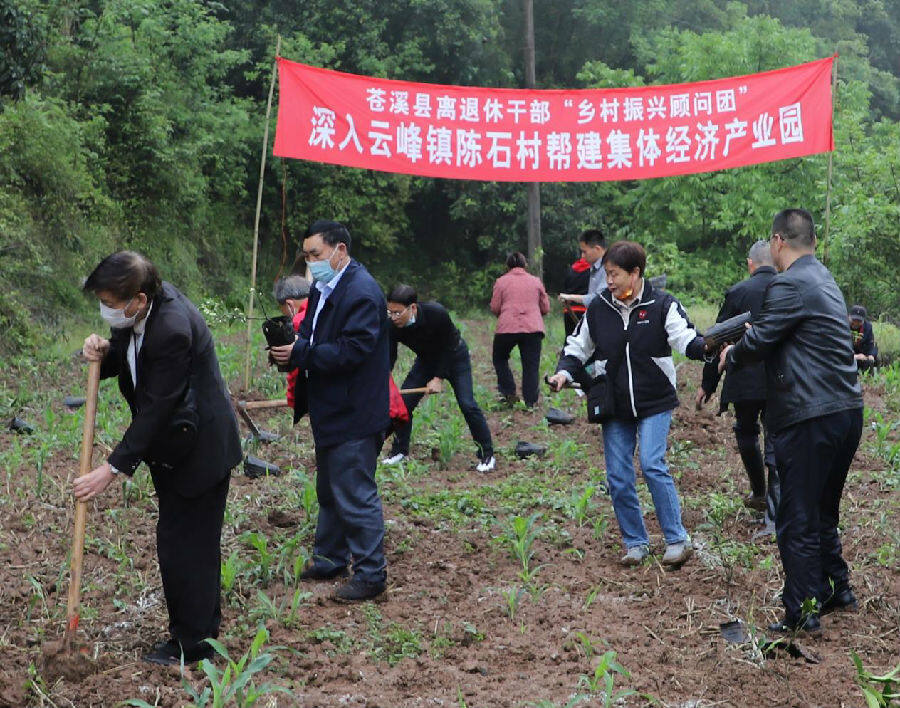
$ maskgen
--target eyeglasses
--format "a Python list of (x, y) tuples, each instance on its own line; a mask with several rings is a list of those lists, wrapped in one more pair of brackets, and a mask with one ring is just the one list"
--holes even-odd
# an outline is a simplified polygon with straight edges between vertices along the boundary
[(411, 305), (399, 311), (393, 311), (388, 308), (387, 313), (388, 318), (392, 319), (397, 319), (403, 315), (411, 306)]

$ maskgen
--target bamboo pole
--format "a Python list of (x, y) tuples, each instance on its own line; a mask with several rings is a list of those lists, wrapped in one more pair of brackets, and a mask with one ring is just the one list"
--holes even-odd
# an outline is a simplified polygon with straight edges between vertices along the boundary
[[(825, 226), (823, 240), (823, 264), (828, 265), (828, 253), (830, 230), (830, 222), (832, 191), (833, 157), (836, 146), (832, 144), (832, 149), (828, 155), (826, 195)], [(836, 99), (837, 81), (837, 67), (838, 57), (836, 54), (834, 58), (832, 72), (832, 135), (834, 132), (834, 119)]]
[[(63, 648), (65, 652), (71, 649), (79, 622), (79, 616), (83, 562), (83, 551), (85, 534), (87, 503), (79, 500), (76, 503), (70, 565), (70, 580), (67, 601), (67, 621), (64, 635)], [(92, 460), (94, 432), (100, 375), (100, 361), (90, 361), (89, 366), (79, 472), (79, 477), (89, 473), (92, 469)]]
[[(272, 101), (277, 72), (277, 60), (273, 66), (267, 102), (259, 179), (254, 224), (252, 251), (251, 282), (248, 301), (245, 364), (244, 370), (243, 389), (248, 392), (250, 386), (252, 322), (257, 268), (259, 227), (264, 178), (268, 146), (269, 126)], [(280, 54), (281, 38), (278, 34), (276, 45), (276, 61)]]

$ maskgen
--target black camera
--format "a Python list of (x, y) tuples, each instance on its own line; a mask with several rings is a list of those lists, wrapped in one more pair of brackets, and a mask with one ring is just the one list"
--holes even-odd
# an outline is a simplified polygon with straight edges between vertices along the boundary
[[(295, 334), (291, 318), (283, 315), (275, 318), (267, 318), (263, 321), (262, 326), (263, 333), (269, 348), (291, 344), (295, 341)], [(290, 365), (277, 365), (278, 371), (285, 372), (292, 371)]]

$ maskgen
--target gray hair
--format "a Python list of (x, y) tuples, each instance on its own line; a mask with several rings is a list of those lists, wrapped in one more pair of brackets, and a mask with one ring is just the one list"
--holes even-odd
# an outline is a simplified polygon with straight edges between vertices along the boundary
[(748, 255), (748, 259), (759, 266), (772, 266), (773, 264), (769, 242), (764, 240), (758, 240), (750, 249)]
[(310, 287), (309, 283), (303, 276), (297, 275), (293, 275), (281, 278), (275, 283), (273, 291), (273, 296), (279, 304), (283, 304), (287, 299), (298, 300), (302, 300), (309, 296)]

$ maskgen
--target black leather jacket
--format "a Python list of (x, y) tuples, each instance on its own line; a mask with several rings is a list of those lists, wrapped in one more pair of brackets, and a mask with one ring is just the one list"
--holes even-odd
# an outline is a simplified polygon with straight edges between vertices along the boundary
[(844, 410), (862, 408), (863, 403), (850, 336), (845, 301), (830, 272), (810, 253), (798, 258), (787, 270), (775, 277), (767, 289), (762, 309), (752, 327), (730, 351), (728, 361), (730, 368), (764, 360), (766, 365), (767, 422), (770, 430), (776, 431), (799, 422)]

